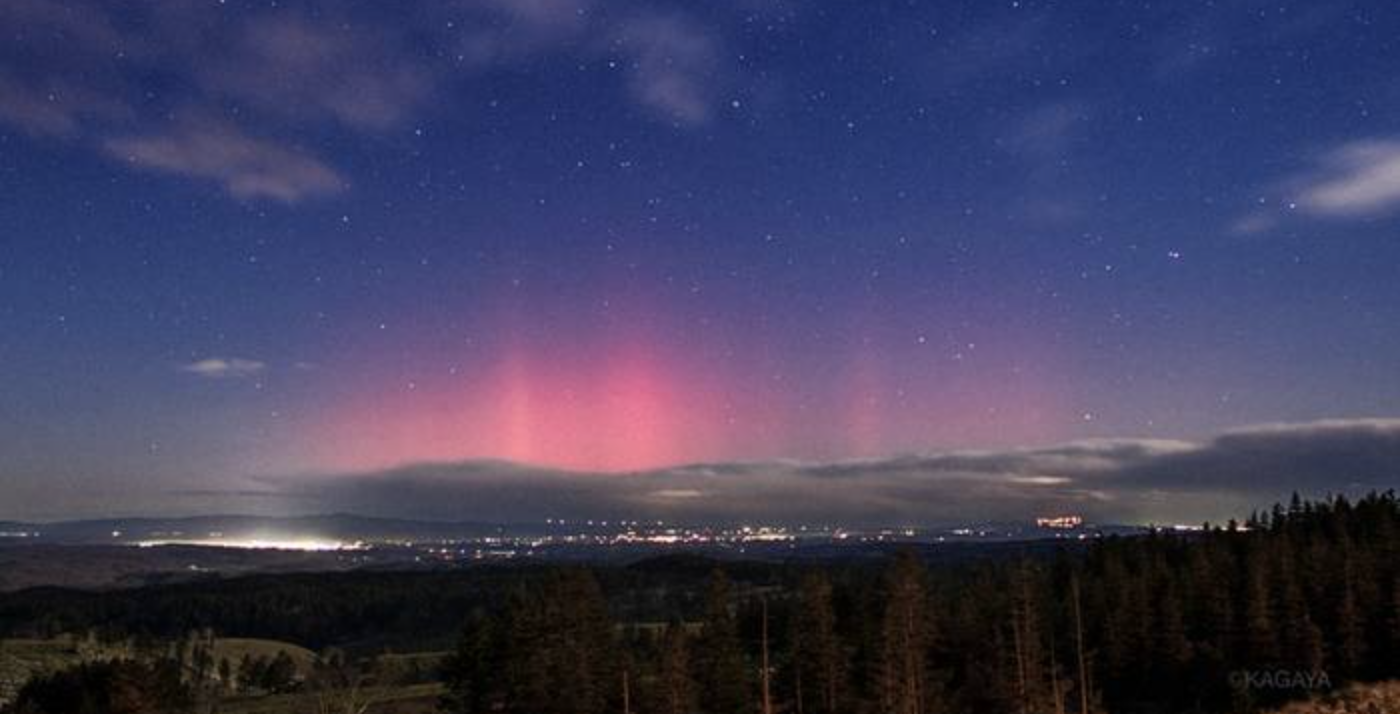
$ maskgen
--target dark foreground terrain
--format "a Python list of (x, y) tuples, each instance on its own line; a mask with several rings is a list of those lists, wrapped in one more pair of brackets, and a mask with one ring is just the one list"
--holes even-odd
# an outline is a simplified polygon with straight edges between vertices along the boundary
[(303, 711), (736, 714), (758, 712), (973, 712), (991, 714), (1250, 712), (1309, 701), (1317, 711), (1388, 711), (1388, 687), (1347, 688), (1400, 675), (1400, 504), (1390, 494), (1292, 505), (1203, 533), (1104, 539), (1072, 548), (1053, 542), (1000, 549), (985, 557), (937, 560), (935, 550), (909, 550), (874, 558), (751, 562), (676, 555), (621, 565), (502, 564), (451, 570), (264, 574), (94, 592), (42, 587), (0, 595), (0, 694), (12, 712), (47, 713), (198, 711), (273, 712)]
[(84, 589), (126, 588), (260, 573), (321, 572), (351, 569), (359, 566), (352, 554), (265, 549), (252, 550), (175, 545), (145, 548), (121, 545), (102, 545), (13, 544), (0, 546), (0, 593), (44, 586)]

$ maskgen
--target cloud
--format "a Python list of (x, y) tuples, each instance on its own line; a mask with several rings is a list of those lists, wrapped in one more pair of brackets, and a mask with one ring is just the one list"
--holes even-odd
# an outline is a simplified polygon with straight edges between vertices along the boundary
[(242, 199), (267, 198), (292, 203), (308, 197), (334, 194), (344, 189), (346, 182), (337, 172), (314, 157), (243, 133), (235, 127), (215, 121), (194, 120), (182, 123), (164, 133), (114, 138), (104, 142), (104, 148), (109, 154), (140, 168), (217, 181), (233, 196)]
[(265, 362), (241, 358), (225, 358), (211, 357), (180, 366), (181, 371), (211, 379), (230, 379), (251, 377), (264, 371), (266, 367)]
[(32, 135), (70, 135), (77, 127), (77, 108), (72, 101), (66, 101), (67, 93), (52, 91), (30, 85), (0, 68), (0, 121), (11, 124)]
[(1068, 151), (1077, 134), (1086, 126), (1090, 113), (1089, 108), (1082, 103), (1065, 101), (1043, 105), (1031, 111), (1014, 123), (1008, 136), (1000, 141), (1008, 151), (1042, 160), (1057, 160)]
[(426, 24), (448, 29), (441, 35), (445, 53), (455, 59), (457, 65), (473, 74), (511, 66), (551, 54), (585, 49), (589, 38), (599, 32), (592, 25), (599, 20), (594, 9), (595, 0), (459, 0), (450, 3), (430, 4)]
[(1284, 494), (1294, 491), (1314, 493), (1330, 490), (1349, 491), (1392, 488), (1400, 482), (1400, 419), (1355, 419), (1255, 426), (1226, 432), (1201, 447), (1130, 465), (1117, 474), (1119, 483), (1127, 488), (1141, 486), (1166, 490), (1254, 494)]
[[(448, 7), (459, 13), (466, 11), (475, 21), (455, 30), (451, 45), (467, 67), (480, 70), (517, 64), (553, 54), (571, 53), (589, 60), (605, 57), (618, 61), (625, 70), (626, 89), (633, 102), (679, 127), (703, 125), (712, 116), (715, 88), (720, 74), (722, 42), (712, 28), (682, 13), (651, 7), (641, 8), (583, 0), (464, 0)], [(462, 23), (451, 21), (453, 28)]]
[(8, 0), (0, 4), (0, 27), (6, 28), (4, 43), (0, 43), (0, 124), (11, 125), (32, 136), (70, 136), (76, 133), (83, 118), (126, 119), (129, 113), (123, 103), (101, 85), (114, 85), (120, 81), (109, 69), (111, 56), (121, 50), (121, 37), (101, 12), (85, 12), (77, 8), (44, 0)]
[(233, 52), (201, 73), (207, 83), (234, 98), (253, 103), (266, 112), (304, 118), (328, 117), (356, 129), (380, 130), (396, 125), (415, 108), (427, 95), (431, 82), (428, 71), (410, 58), (409, 53), (396, 45), (387, 31), (359, 32), (326, 21), (314, 22), (295, 14), (279, 14), (255, 19), (241, 30)]
[(1233, 235), (1250, 236), (1266, 233), (1278, 225), (1279, 221), (1277, 216), (1265, 210), (1257, 210), (1238, 217), (1228, 225), (1228, 232)]
[(1261, 426), (1232, 430), (1203, 441), (1132, 439), (1084, 441), (1044, 448), (991, 451), (953, 451), (879, 459), (818, 463), (775, 461), (702, 464), (627, 474), (581, 473), (492, 461), (411, 465), (372, 473), (333, 474), (265, 480), (288, 498), (325, 508), (389, 516), (498, 521), (538, 521), (548, 518), (636, 518), (713, 523), (761, 522), (860, 525), (942, 525), (975, 521), (1021, 520), (1048, 513), (1077, 512), (1101, 522), (1218, 522), (1286, 498), (1293, 490), (1312, 495), (1389, 488), (1400, 479), (1400, 419), (1361, 419)]
[[(21, 28), (0, 42), (0, 123), (34, 137), (62, 140), (129, 160), (129, 165), (218, 182), (234, 197), (289, 202), (338, 193), (346, 184), (325, 160), (291, 148), (299, 139), (338, 130), (337, 138), (369, 140), (426, 114), (431, 100), (465, 95), (488, 73), (510, 71), (556, 55), (590, 63), (609, 56), (623, 64), (626, 98), (676, 126), (693, 126), (708, 119), (722, 46), (708, 26), (673, 12), (630, 4), (603, 5), (595, 0), (462, 0), (397, 7), (390, 13), (358, 4), (323, 5), (302, 0), (230, 11), (220, 4), (146, 0), (117, 4), (88, 0), (8, 0), (0, 3), (0, 27)], [(176, 113), (219, 120), (164, 129)]]
[(1237, 235), (1255, 235), (1268, 232), (1283, 225), (1291, 214), (1331, 220), (1364, 219), (1390, 215), (1400, 208), (1400, 137), (1379, 137), (1337, 144), (1319, 153), (1310, 167), (1275, 181), (1261, 191), (1254, 208), (1234, 219), (1228, 226), (1228, 232)]
[(614, 45), (631, 56), (631, 90), (639, 103), (683, 124), (699, 124), (709, 118), (711, 101), (710, 86), (715, 67), (716, 54), (713, 40), (691, 23), (678, 16), (645, 15), (624, 23), (614, 39)]
[(1094, 109), (1086, 103), (1067, 99), (1040, 105), (1008, 121), (993, 138), (996, 145), (1017, 161), (1017, 180), (1008, 181), (1006, 188), (1011, 192), (1004, 199), (1005, 204), (1036, 225), (1059, 225), (1084, 217), (1091, 199), (1089, 188), (1085, 181), (1086, 172), (1079, 166), (1079, 145), (1089, 128)]
[(1400, 139), (1374, 139), (1348, 143), (1326, 153), (1316, 170), (1298, 179), (1297, 205), (1305, 211), (1322, 216), (1350, 218), (1371, 216), (1389, 212), (1400, 206)]

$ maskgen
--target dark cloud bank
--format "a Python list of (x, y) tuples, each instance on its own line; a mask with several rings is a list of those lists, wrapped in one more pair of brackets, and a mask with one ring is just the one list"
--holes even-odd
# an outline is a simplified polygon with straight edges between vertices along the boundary
[(1241, 515), (1298, 492), (1314, 496), (1392, 488), (1400, 479), (1400, 419), (1365, 419), (1258, 426), (1233, 430), (1201, 442), (1135, 439), (1085, 441), (1044, 448), (996, 451), (951, 451), (874, 460), (814, 463), (784, 461), (702, 464), (627, 474), (578, 473), (490, 461), (412, 465), (373, 473), (332, 474), (267, 481), (281, 496), (304, 505), (383, 516), (490, 521), (534, 521), (549, 518), (637, 518), (687, 522), (823, 523), (845, 525), (939, 525), (981, 520), (1022, 519), (1039, 514), (1074, 511), (1100, 521), (1195, 523)]

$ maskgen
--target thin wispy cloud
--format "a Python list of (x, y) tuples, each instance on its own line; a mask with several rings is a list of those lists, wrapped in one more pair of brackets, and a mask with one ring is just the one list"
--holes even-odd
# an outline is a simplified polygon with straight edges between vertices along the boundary
[[(235, 13), (219, 6), (140, 0), (117, 9), (104, 3), (65, 3), (54, 0), (16, 0), (0, 6), (0, 25), (24, 29), (0, 48), (0, 123), (37, 138), (58, 138), (91, 146), (132, 165), (215, 183), (240, 200), (293, 202), (335, 194), (347, 184), (335, 166), (343, 162), (298, 139), (334, 128), (369, 139), (430, 115), (434, 101), (469, 92), (488, 73), (512, 69), (542, 58), (570, 55), (586, 63), (613, 57), (621, 66), (618, 95), (677, 127), (700, 125), (712, 115), (719, 41), (705, 25), (663, 8), (597, 8), (592, 0), (467, 0), (385, 16), (349, 7), (315, 11), (298, 3)], [(153, 96), (136, 90), (151, 75), (163, 76), (164, 92)]]
[(680, 16), (649, 15), (637, 18), (625, 24), (616, 37), (615, 44), (631, 58), (631, 90), (641, 104), (683, 124), (698, 124), (709, 118), (711, 104), (709, 75), (714, 71), (715, 49), (712, 40)]
[(1275, 228), (1279, 222), (1279, 217), (1274, 213), (1264, 209), (1260, 209), (1245, 214), (1236, 218), (1227, 226), (1227, 230), (1230, 234), (1238, 236), (1251, 236), (1263, 234)]
[(0, 122), (37, 137), (71, 137), (77, 135), (84, 121), (122, 121), (131, 118), (131, 107), (114, 88), (121, 81), (111, 58), (135, 51), (138, 42), (129, 41), (114, 26), (99, 5), (74, 5), (46, 0), (15, 0), (0, 3), (0, 28), (4, 28), (5, 42), (0, 44)]
[(1087, 124), (1090, 113), (1089, 108), (1082, 103), (1071, 101), (1061, 101), (1040, 106), (1014, 122), (1006, 136), (998, 141), (1010, 152), (1044, 160), (1053, 160), (1063, 156)]
[(120, 122), (130, 120), (134, 114), (131, 108), (118, 99), (79, 80), (60, 74), (28, 74), (8, 69), (0, 61), (0, 123), (15, 127), (29, 136), (45, 138), (78, 136), (83, 121)]
[(388, 31), (364, 32), (295, 15), (256, 18), (243, 29), (232, 52), (201, 72), (206, 82), (233, 97), (253, 104), (266, 112), (305, 119), (329, 118), (355, 129), (382, 130), (398, 124), (424, 100), (431, 86), (430, 71), (413, 59)]
[(244, 199), (266, 198), (291, 203), (307, 197), (333, 194), (343, 189), (347, 183), (336, 171), (310, 155), (241, 133), (237, 128), (215, 121), (193, 120), (164, 133), (109, 139), (103, 146), (108, 153), (139, 168), (216, 181), (223, 185), (232, 196)]
[(264, 372), (266, 368), (266, 363), (260, 361), (243, 358), (210, 357), (192, 362), (181, 366), (180, 371), (208, 379), (235, 379), (251, 377)]
[(1088, 133), (1093, 112), (1090, 105), (1081, 101), (1067, 99), (1038, 106), (1009, 122), (994, 139), (994, 143), (1011, 156), (1024, 168), (1015, 187), (1015, 194), (1007, 199), (1008, 205), (1018, 205), (1021, 214), (1037, 224), (1060, 224), (1077, 219), (1085, 213), (1089, 198), (1082, 171), (1078, 169), (1077, 161), (1080, 145)]
[(1350, 218), (1374, 216), (1400, 208), (1400, 140), (1388, 138), (1351, 142), (1327, 152), (1316, 169), (1298, 179), (1297, 205), (1303, 210), (1319, 216)]
[(0, 68), (0, 121), (14, 126), (31, 135), (63, 135), (72, 133), (77, 127), (77, 104), (69, 100), (67, 92), (53, 87), (35, 86)]
[(1284, 225), (1289, 218), (1299, 216), (1322, 220), (1362, 220), (1390, 215), (1400, 209), (1400, 137), (1378, 137), (1342, 143), (1320, 152), (1309, 167), (1277, 180), (1261, 192), (1256, 206), (1231, 222), (1227, 230), (1236, 235), (1254, 235), (1266, 233)]
[(475, 0), (518, 21), (526, 22), (537, 28), (580, 28), (586, 21), (586, 17), (597, 4), (594, 0)]
[(463, 64), (471, 68), (486, 69), (499, 64), (519, 62), (538, 54), (574, 48), (589, 34), (596, 3), (592, 0), (465, 0), (435, 7), (434, 22), (450, 29), (447, 46)]

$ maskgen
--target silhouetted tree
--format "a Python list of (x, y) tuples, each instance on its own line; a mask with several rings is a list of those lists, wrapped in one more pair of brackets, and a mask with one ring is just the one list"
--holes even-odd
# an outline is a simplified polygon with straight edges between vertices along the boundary
[(455, 651), (444, 663), (442, 677), (447, 690), (440, 703), (441, 710), (455, 714), (483, 714), (494, 710), (503, 697), (499, 672), (502, 642), (499, 623), (482, 611), (477, 611), (468, 619)]
[(663, 637), (658, 666), (656, 706), (659, 714), (693, 714), (697, 709), (697, 693), (692, 671), (689, 636), (680, 622), (671, 622)]
[(927, 614), (925, 575), (922, 564), (910, 553), (901, 553), (891, 564), (884, 575), (883, 588), (884, 598), (879, 635), (880, 639), (876, 669), (875, 690), (879, 710), (891, 714), (923, 714), (930, 704), (928, 652), (930, 644), (930, 623)]
[(179, 664), (169, 659), (150, 664), (127, 660), (114, 660), (80, 665), (30, 680), (19, 691), (14, 702), (4, 710), (9, 714), (172, 714), (183, 713), (191, 704), (190, 690), (182, 681)]
[(804, 710), (826, 714), (835, 714), (841, 707), (845, 690), (846, 663), (842, 644), (837, 634), (831, 582), (820, 571), (807, 574), (802, 580), (797, 593), (798, 601), (790, 639), (792, 646), (791, 658), (796, 682), (794, 696)]
[(706, 591), (704, 621), (695, 653), (697, 680), (701, 685), (700, 698), (701, 710), (707, 714), (749, 714), (753, 709), (750, 697), (750, 679), (743, 649), (739, 638), (737, 620), (734, 614), (730, 581), (723, 571), (714, 570)]

